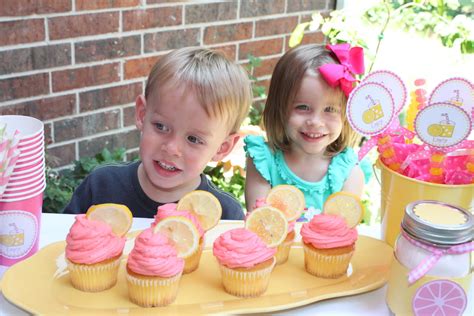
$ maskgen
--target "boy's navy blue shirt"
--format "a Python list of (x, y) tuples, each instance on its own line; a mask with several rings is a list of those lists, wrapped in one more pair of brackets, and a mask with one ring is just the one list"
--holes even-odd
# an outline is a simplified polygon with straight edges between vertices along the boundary
[[(164, 204), (150, 199), (145, 193), (139, 183), (137, 170), (140, 162), (136, 162), (124, 165), (117, 165), (100, 167), (87, 176), (75, 191), (70, 202), (64, 209), (64, 213), (76, 214), (85, 213), (90, 206), (95, 204), (110, 203), (114, 203), (126, 205), (132, 212), (134, 217), (153, 218), (157, 211), (158, 207)], [(197, 190), (202, 190), (207, 191), (215, 195), (222, 205), (222, 215), (221, 219), (240, 220), (244, 219), (244, 214), (241, 206), (237, 200), (231, 195), (219, 189), (203, 174), (201, 174), (201, 182)]]

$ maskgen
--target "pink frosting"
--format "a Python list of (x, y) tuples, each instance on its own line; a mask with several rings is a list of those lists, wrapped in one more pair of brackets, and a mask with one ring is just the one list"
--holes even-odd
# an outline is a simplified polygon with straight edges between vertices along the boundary
[(307, 244), (312, 244), (315, 248), (324, 249), (348, 246), (354, 244), (358, 237), (357, 229), (353, 228), (348, 228), (344, 219), (340, 216), (334, 215), (319, 214), (314, 216), (311, 221), (302, 225), (301, 234), (303, 241)]
[(191, 220), (197, 229), (201, 237), (203, 236), (205, 232), (202, 227), (198, 219), (195, 215), (188, 211), (180, 211), (176, 210), (177, 203), (168, 203), (158, 207), (157, 213), (154, 218), (155, 218), (155, 220), (152, 224), (152, 226), (156, 225), (159, 221), (167, 217), (172, 216), (181, 216)]
[(244, 228), (237, 228), (225, 232), (216, 239), (213, 246), (213, 252), (217, 259), (221, 264), (230, 268), (249, 268), (272, 258), (276, 252), (276, 248), (269, 248), (258, 235)]
[(184, 270), (184, 260), (177, 257), (177, 251), (173, 245), (169, 243), (168, 237), (160, 233), (154, 233), (152, 226), (142, 232), (136, 238), (134, 247), (130, 253), (128, 258), (127, 265), (130, 270), (138, 274), (150, 276), (169, 277), (176, 275)]
[(120, 237), (114, 234), (110, 226), (103, 222), (91, 220), (88, 219), (85, 214), (75, 216), (75, 221), (68, 234), (66, 240), (66, 258), (75, 263), (86, 264), (94, 264), (121, 255), (126, 241), (126, 237)]

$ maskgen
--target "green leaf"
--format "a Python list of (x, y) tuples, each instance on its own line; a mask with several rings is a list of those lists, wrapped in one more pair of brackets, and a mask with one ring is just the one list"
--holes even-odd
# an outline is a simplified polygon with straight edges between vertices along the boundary
[(310, 25), (310, 22), (304, 22), (306, 23), (301, 23), (296, 26), (291, 35), (289, 41), (289, 47), (292, 48), (300, 44), (303, 38), (305, 29)]

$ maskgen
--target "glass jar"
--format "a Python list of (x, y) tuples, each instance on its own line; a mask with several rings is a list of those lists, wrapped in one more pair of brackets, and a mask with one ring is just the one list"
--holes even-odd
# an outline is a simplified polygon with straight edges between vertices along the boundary
[[(472, 279), (471, 252), (473, 248), (474, 224), (473, 215), (461, 208), (438, 201), (422, 200), (407, 204), (401, 226), (401, 231), (396, 241), (394, 252), (387, 293), (387, 303), (391, 311), (396, 314), (436, 314), (436, 307), (441, 311), (447, 311), (449, 315), (455, 314), (460, 311), (459, 315), (466, 311)], [(454, 306), (450, 306), (451, 302), (436, 296), (445, 291), (452, 291), (457, 295)], [(431, 299), (432, 304), (428, 303)]]

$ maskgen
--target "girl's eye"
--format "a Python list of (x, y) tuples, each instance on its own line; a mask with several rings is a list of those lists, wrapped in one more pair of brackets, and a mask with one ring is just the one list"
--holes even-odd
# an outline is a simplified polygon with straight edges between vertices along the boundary
[(325, 108), (325, 112), (332, 113), (339, 113), (339, 109), (333, 106), (328, 106)]
[(297, 110), (305, 111), (308, 111), (310, 109), (308, 105), (302, 104), (298, 105), (296, 107)]
[(194, 144), (202, 144), (204, 143), (199, 137), (193, 136), (192, 135), (187, 137), (188, 141)]
[(161, 123), (155, 123), (155, 127), (160, 131), (164, 132), (168, 132), (169, 130), (169, 128), (165, 125)]

